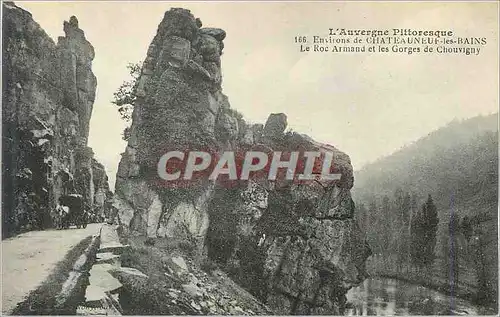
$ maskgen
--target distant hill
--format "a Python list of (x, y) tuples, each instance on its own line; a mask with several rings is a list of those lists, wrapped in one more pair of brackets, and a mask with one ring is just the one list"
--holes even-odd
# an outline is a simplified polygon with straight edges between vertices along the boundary
[(392, 154), (364, 167), (355, 173), (355, 181), (353, 191), (355, 201), (364, 201), (369, 197), (386, 195), (391, 196), (399, 188), (422, 198), (426, 197), (430, 193), (439, 207), (445, 208), (450, 206), (452, 196), (456, 205), (468, 209), (487, 208), (489, 212), (497, 213), (498, 189), (498, 114), (486, 116), (480, 116), (461, 121), (456, 120)]

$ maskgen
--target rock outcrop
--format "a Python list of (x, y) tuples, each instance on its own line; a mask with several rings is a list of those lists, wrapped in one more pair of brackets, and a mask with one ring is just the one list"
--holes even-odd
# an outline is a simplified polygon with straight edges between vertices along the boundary
[[(117, 173), (115, 206), (120, 212), (120, 220), (133, 231), (152, 236), (181, 236), (185, 233), (202, 244), (208, 225), (207, 202), (214, 187), (204, 182), (185, 190), (178, 188), (166, 188), (154, 185), (157, 180), (156, 166), (160, 156), (170, 150), (191, 150), (210, 149), (217, 152), (223, 144), (216, 139), (216, 123), (223, 120), (220, 109), (229, 107), (228, 98), (221, 93), (221, 83), (220, 55), (222, 51), (222, 40), (225, 35), (224, 30), (199, 27), (200, 22), (194, 18), (189, 11), (182, 9), (172, 9), (166, 13), (148, 50), (139, 81), (128, 145), (122, 156)], [(234, 120), (226, 124), (230, 126)], [(226, 133), (234, 134), (232, 130)]]
[(233, 278), (280, 314), (343, 314), (346, 291), (366, 279), (365, 260), (370, 254), (370, 250), (353, 218), (354, 205), (349, 192), (353, 185), (352, 168), (349, 157), (331, 146), (318, 143), (305, 136), (294, 133), (284, 133), (287, 117), (281, 114), (269, 116), (261, 142), (278, 151), (316, 151), (333, 153), (335, 168), (342, 175), (339, 181), (316, 181), (305, 184), (253, 181), (239, 188), (218, 190), (213, 198), (209, 209), (210, 223), (207, 239), (208, 255), (224, 265)]
[[(118, 169), (114, 202), (119, 220), (129, 234), (193, 242), (200, 258), (207, 256), (222, 265), (236, 281), (262, 300), (278, 314), (342, 314), (347, 290), (365, 279), (364, 262), (371, 252), (353, 218), (354, 206), (350, 193), (353, 183), (353, 171), (349, 157), (332, 146), (316, 142), (307, 136), (285, 131), (287, 126), (286, 114), (271, 114), (265, 125), (246, 123), (240, 114), (231, 108), (227, 97), (222, 93), (221, 56), (226, 32), (216, 28), (202, 28), (201, 21), (193, 16), (189, 10), (175, 8), (167, 11), (149, 48), (139, 79), (130, 137)], [(167, 186), (158, 178), (157, 165), (161, 155), (174, 150), (183, 152), (201, 150), (217, 153), (228, 150), (239, 152), (252, 149), (270, 151), (316, 151), (332, 153), (334, 168), (341, 176), (340, 180), (310, 182), (306, 184), (260, 180), (237, 182), (231, 188), (202, 176), (194, 181), (176, 182), (175, 186)]]
[(77, 193), (83, 195), (88, 209), (97, 208), (96, 213), (102, 214), (105, 201), (112, 198), (104, 169), (93, 157), (92, 149), (87, 146), (90, 118), (94, 101), (97, 81), (91, 69), (91, 64), (94, 57), (94, 50), (79, 27), (77, 18), (73, 16), (63, 24), (65, 36), (58, 37), (57, 45), (33, 19), (30, 13), (18, 7), (13, 2), (3, 2), (3, 98), (2, 102), (3, 150), (2, 164), (3, 170), (3, 194), (2, 201), (3, 225), (2, 236), (6, 237), (22, 230), (37, 228), (43, 229), (51, 226), (50, 214), (61, 195)]

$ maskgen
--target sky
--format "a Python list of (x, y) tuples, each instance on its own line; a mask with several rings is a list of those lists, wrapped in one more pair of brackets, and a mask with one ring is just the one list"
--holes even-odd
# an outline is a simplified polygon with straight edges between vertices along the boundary
[[(75, 15), (96, 53), (92, 68), (98, 82), (90, 129), (89, 143), (97, 159), (104, 164), (113, 189), (120, 155), (127, 145), (120, 136), (126, 125), (111, 102), (113, 93), (128, 76), (127, 64), (144, 60), (149, 45), (165, 12), (172, 7), (185, 7), (202, 20), (204, 27), (219, 27), (227, 32), (222, 59), (223, 89), (231, 104), (250, 122), (264, 123), (270, 113), (285, 112), (288, 118), (289, 128), (335, 146), (349, 155), (356, 171), (366, 164), (391, 153), (455, 119), (461, 119), (498, 112), (498, 3), (434, 2), (417, 3), (403, 2), (252, 2), (100, 2), (17, 2), (17, 5), (31, 12), (33, 17), (54, 40), (63, 35), (63, 21)], [(462, 37), (485, 37), (487, 42), (478, 56), (438, 54), (353, 54), (301, 53), (294, 41), (295, 36), (327, 35), (330, 28), (383, 29), (401, 28), (450, 30)]]

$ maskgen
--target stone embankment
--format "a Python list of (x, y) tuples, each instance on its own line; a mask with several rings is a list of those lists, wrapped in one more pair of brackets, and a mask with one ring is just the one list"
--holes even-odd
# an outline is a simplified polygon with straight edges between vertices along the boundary
[(218, 270), (204, 271), (187, 255), (177, 248), (168, 246), (160, 250), (141, 239), (131, 239), (131, 245), (123, 244), (118, 234), (119, 226), (111, 225), (104, 225), (101, 230), (100, 239), (101, 243), (96, 254), (95, 261), (89, 272), (89, 284), (86, 289), (84, 298), (76, 310), (77, 315), (165, 314), (174, 315), (184, 314), (191, 315), (253, 315), (272, 314), (271, 310), (234, 282), (224, 273)]
[(121, 243), (117, 231), (117, 226), (106, 224), (101, 228), (100, 235), (100, 245), (96, 253), (95, 260), (89, 272), (89, 284), (85, 290), (84, 301), (77, 309), (77, 315), (121, 315), (123, 311), (119, 303), (118, 295), (122, 285), (116, 276), (130, 274), (144, 278), (148, 277), (135, 269), (121, 267), (120, 255), (127, 246)]

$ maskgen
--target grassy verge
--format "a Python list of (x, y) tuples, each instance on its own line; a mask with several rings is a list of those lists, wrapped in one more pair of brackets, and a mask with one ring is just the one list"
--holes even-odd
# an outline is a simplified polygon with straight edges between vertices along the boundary
[(89, 236), (82, 241), (68, 252), (62, 261), (58, 263), (53, 271), (45, 281), (36, 289), (30, 292), (27, 299), (17, 305), (10, 314), (14, 315), (47, 315), (58, 314), (55, 308), (56, 302), (56, 297), (59, 293), (70, 272), (71, 272), (74, 264), (78, 258), (90, 244), (93, 237)]

